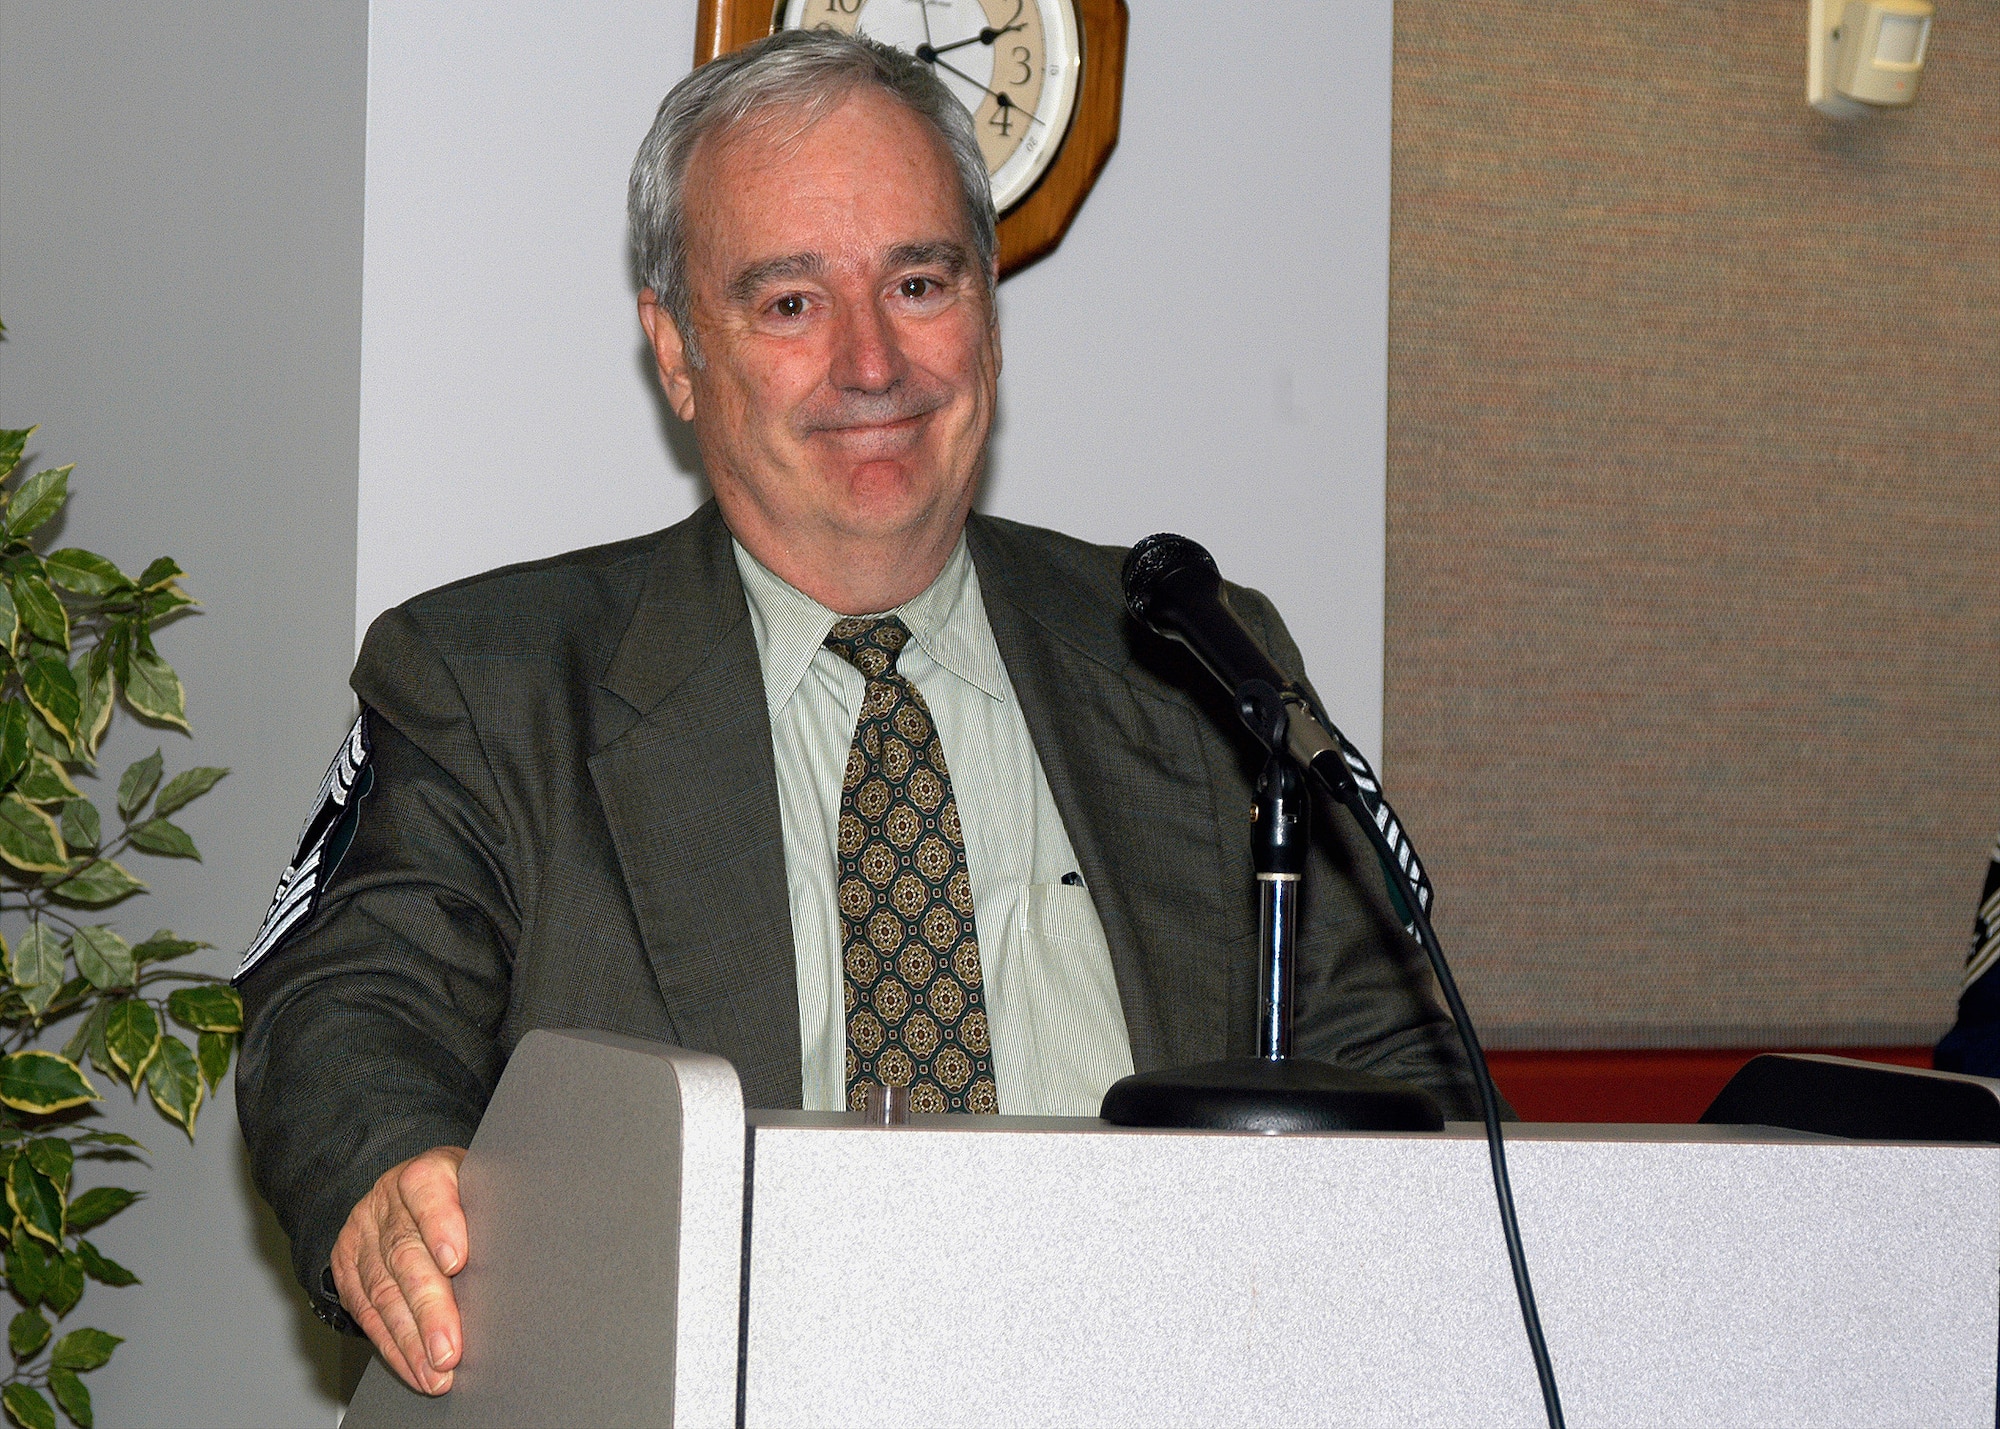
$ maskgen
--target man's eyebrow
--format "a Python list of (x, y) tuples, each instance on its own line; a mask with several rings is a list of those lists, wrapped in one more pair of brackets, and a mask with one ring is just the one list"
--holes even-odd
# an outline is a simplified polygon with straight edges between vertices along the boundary
[(944, 268), (955, 279), (971, 267), (970, 255), (963, 245), (949, 241), (928, 241), (900, 245), (890, 250), (888, 257), (890, 268), (933, 266)]
[(747, 302), (769, 284), (802, 277), (820, 277), (825, 270), (825, 260), (820, 254), (807, 252), (782, 256), (755, 263), (738, 272), (727, 285), (728, 297), (735, 302)]

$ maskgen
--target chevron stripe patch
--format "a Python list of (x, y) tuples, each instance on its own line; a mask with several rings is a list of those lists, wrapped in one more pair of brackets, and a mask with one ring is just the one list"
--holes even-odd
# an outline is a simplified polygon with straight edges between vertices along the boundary
[(367, 723), (368, 712), (364, 709), (337, 753), (323, 781), (312, 810), (302, 828), (292, 862), (281, 875), (272, 903), (256, 936), (243, 955), (233, 980), (240, 981), (294, 930), (309, 919), (358, 828), (359, 805), (373, 784)]

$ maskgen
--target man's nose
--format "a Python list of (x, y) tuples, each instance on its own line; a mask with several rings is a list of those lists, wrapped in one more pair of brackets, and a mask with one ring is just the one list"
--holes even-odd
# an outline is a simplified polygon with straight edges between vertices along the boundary
[(833, 349), (829, 375), (832, 384), (844, 389), (875, 393), (885, 392), (904, 376), (907, 364), (895, 326), (878, 302), (861, 301), (842, 304), (836, 317)]

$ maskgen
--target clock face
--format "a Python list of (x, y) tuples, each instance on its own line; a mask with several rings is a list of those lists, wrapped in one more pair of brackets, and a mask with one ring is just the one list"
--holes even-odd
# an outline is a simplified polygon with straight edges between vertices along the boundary
[(1054, 159), (1073, 115), (1080, 72), (1081, 48), (1073, 0), (785, 0), (778, 20), (781, 28), (809, 28), (861, 34), (906, 51), (925, 61), (970, 113), (986, 159), (996, 210), (1003, 213), (1026, 195)]

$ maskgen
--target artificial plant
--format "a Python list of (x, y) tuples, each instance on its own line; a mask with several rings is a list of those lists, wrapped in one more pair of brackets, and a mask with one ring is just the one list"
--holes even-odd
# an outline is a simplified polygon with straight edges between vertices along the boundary
[(82, 1429), (93, 1424), (90, 1393), (81, 1376), (106, 1364), (121, 1338), (94, 1328), (64, 1326), (92, 1279), (111, 1287), (138, 1284), (135, 1274), (101, 1254), (84, 1234), (132, 1205), (137, 1191), (100, 1185), (71, 1196), (76, 1161), (137, 1161), (140, 1142), (90, 1124), (101, 1095), (84, 1068), (148, 1094), (159, 1112), (192, 1137), (202, 1100), (227, 1072), (241, 1025), (241, 1001), (224, 979), (167, 965), (207, 945), (160, 930), (135, 945), (98, 918), (145, 887), (119, 860), (134, 854), (199, 859), (195, 842), (170, 816), (210, 789), (227, 771), (196, 766), (167, 779), (160, 751), (134, 762), (117, 781), (115, 833), (75, 779), (97, 776), (96, 757), (116, 705), (148, 724), (188, 731), (181, 681), (154, 647), (154, 627), (192, 606), (175, 561), (162, 557), (131, 578), (101, 555), (73, 547), (44, 552), (42, 539), (68, 499), (69, 465), (17, 479), (31, 429), (0, 431), (0, 950), (0, 1039), (0, 1175), (11, 1220), (4, 1251), (4, 1285), (21, 1307), (7, 1327), (10, 1370), (0, 1381), (0, 1407), (27, 1429), (56, 1429), (56, 1405)]

